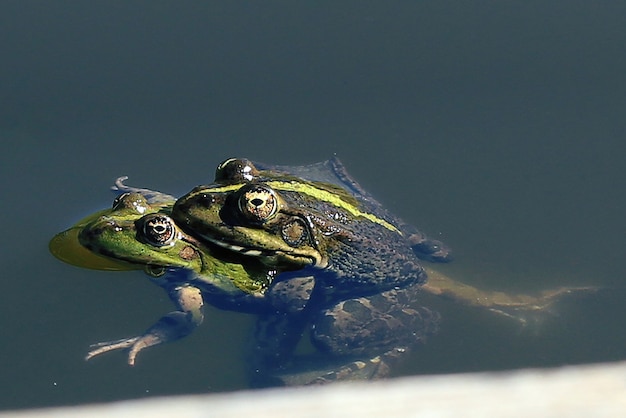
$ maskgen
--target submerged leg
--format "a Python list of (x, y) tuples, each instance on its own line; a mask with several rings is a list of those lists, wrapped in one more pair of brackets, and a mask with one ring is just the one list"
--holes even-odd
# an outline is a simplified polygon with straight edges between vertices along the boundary
[(415, 307), (413, 302), (421, 287), (417, 285), (404, 289), (396, 289), (367, 297), (362, 297), (341, 301), (312, 318), (311, 341), (320, 354), (312, 357), (295, 357), (289, 366), (275, 375), (285, 385), (321, 384), (342, 380), (369, 380), (388, 376), (392, 365), (412, 348), (437, 330), (439, 315), (423, 307)]
[(145, 348), (175, 340), (186, 336), (202, 323), (204, 317), (203, 312), (203, 300), (200, 290), (191, 286), (178, 286), (173, 288), (168, 292), (178, 309), (163, 316), (141, 335), (123, 339), (98, 343), (91, 345), (92, 350), (87, 355), (85, 359), (88, 360), (98, 355), (117, 349), (128, 349), (128, 365), (134, 365), (137, 354)]
[(595, 287), (564, 287), (546, 290), (534, 296), (523, 294), (510, 294), (498, 291), (482, 290), (452, 279), (444, 274), (430, 268), (425, 268), (428, 275), (428, 282), (421, 287), (424, 291), (436, 295), (440, 295), (452, 299), (470, 306), (486, 308), (496, 313), (511, 317), (525, 322), (524, 318), (515, 314), (519, 312), (542, 311), (548, 308), (563, 296), (579, 293), (587, 293), (597, 291)]
[(272, 307), (271, 311), (260, 314), (257, 319), (251, 344), (249, 361), (250, 379), (252, 387), (261, 387), (283, 385), (282, 379), (275, 377), (289, 362), (297, 345), (301, 339), (305, 329), (310, 320), (307, 308), (315, 286), (315, 280), (313, 276), (296, 276), (273, 283), (265, 296)]

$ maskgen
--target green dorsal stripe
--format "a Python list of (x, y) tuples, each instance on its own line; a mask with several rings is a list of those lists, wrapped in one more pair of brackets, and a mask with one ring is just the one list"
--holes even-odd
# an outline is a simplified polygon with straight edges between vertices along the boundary
[[(268, 181), (263, 183), (278, 191), (291, 191), (308, 195), (315, 199), (329, 203), (348, 212), (356, 217), (361, 217), (384, 227), (401, 235), (403, 234), (397, 227), (385, 220), (370, 213), (361, 211), (359, 208), (344, 200), (336, 194), (324, 189), (316, 187), (307, 183), (276, 181)], [(245, 183), (240, 183), (216, 188), (207, 188), (205, 192), (220, 193), (234, 191), (245, 185)], [(204, 193), (200, 189), (197, 193)]]

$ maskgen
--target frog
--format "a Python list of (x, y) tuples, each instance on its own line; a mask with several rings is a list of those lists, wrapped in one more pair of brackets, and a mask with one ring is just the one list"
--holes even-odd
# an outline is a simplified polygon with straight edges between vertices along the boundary
[[(440, 316), (427, 307), (415, 303), (424, 292), (445, 296), (515, 318), (520, 311), (542, 310), (560, 296), (572, 290), (563, 288), (547, 291), (537, 297), (487, 292), (457, 282), (435, 272), (435, 282), (428, 284), (428, 271), (424, 263), (444, 263), (452, 260), (452, 252), (441, 241), (433, 239), (388, 211), (351, 177), (337, 157), (321, 163), (297, 167), (264, 165), (244, 158), (231, 158), (218, 165), (213, 183), (196, 187), (176, 201), (172, 209), (171, 217), (181, 229), (206, 243), (217, 246), (245, 258), (255, 258), (271, 269), (282, 271), (274, 279), (271, 292), (266, 296), (275, 310), (267, 322), (280, 324), (267, 327), (275, 338), (268, 338), (269, 344), (256, 346), (262, 362), (255, 367), (270, 376), (281, 375), (284, 381), (305, 375), (310, 376), (313, 383), (360, 378), (372, 379), (387, 376), (396, 362), (437, 331)], [(302, 372), (290, 362), (299, 341), (307, 331), (314, 349), (332, 359), (333, 366)]]
[(93, 344), (86, 357), (86, 361), (112, 350), (127, 350), (127, 363), (134, 367), (138, 352), (146, 348), (185, 337), (195, 330), (204, 320), (203, 306), (206, 300), (226, 309), (251, 311), (260, 305), (259, 301), (272, 280), (273, 270), (269, 270), (252, 258), (243, 263), (236, 257), (226, 253), (219, 247), (210, 247), (181, 231), (169, 216), (175, 200), (173, 196), (152, 190), (135, 188), (122, 183), (127, 177), (120, 177), (113, 189), (122, 193), (113, 200), (112, 208), (99, 211), (85, 218), (69, 229), (56, 235), (50, 243), (51, 253), (61, 260), (77, 266), (109, 271), (144, 270), (152, 282), (163, 288), (176, 306), (175, 310), (164, 315), (143, 333), (137, 336)]

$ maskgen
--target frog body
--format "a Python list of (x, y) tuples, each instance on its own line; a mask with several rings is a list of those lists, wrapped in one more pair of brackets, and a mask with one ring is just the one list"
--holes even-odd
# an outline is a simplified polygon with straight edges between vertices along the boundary
[(349, 378), (357, 368), (370, 378), (384, 376), (397, 359), (437, 330), (439, 315), (418, 303), (423, 292), (441, 295), (525, 322), (527, 312), (541, 311), (562, 295), (579, 289), (564, 288), (547, 291), (538, 297), (484, 291), (452, 280), (436, 271), (433, 283), (426, 283), (427, 275), (421, 262), (451, 262), (451, 251), (439, 241), (431, 239), (389, 212), (351, 177), (337, 158), (324, 162), (302, 167), (270, 166), (243, 159), (229, 159), (217, 167), (214, 183), (197, 187), (177, 200), (171, 216), (181, 228), (200, 239), (249, 257), (257, 258), (271, 268), (297, 270), (283, 272), (277, 276), (267, 295), (283, 317), (273, 334), (273, 343), (264, 348), (265, 358), (259, 369), (268, 364), (276, 370), (283, 368), (295, 345), (294, 338), (280, 338), (281, 334), (300, 336), (309, 328), (312, 342), (319, 350), (345, 360), (339, 366), (312, 380), (316, 382)]
[[(424, 307), (410, 307), (426, 278), (419, 256), (434, 261), (449, 261), (451, 252), (441, 243), (430, 239), (385, 210), (351, 178), (337, 159), (304, 168), (307, 177), (299, 177), (301, 170), (294, 172), (292, 168), (264, 166), (244, 159), (231, 159), (219, 165), (214, 184), (196, 188), (175, 203), (171, 216), (182, 229), (204, 241), (261, 261), (269, 267), (281, 271), (267, 296), (284, 317), (282, 327), (274, 333), (278, 342), (264, 349), (268, 354), (263, 363), (280, 366), (289, 355), (297, 341), (283, 342), (278, 336), (286, 330), (298, 336), (309, 328), (313, 344), (322, 351), (347, 358), (357, 357), (364, 365), (373, 359), (387, 358), (408, 350), (435, 330), (438, 316)], [(322, 182), (318, 180), (316, 169), (324, 174)], [(387, 368), (378, 366), (376, 373)]]
[[(321, 164), (333, 174), (335, 181), (349, 186), (345, 189), (331, 182), (328, 172), (324, 182), (304, 179), (283, 173), (280, 169), (260, 170), (248, 160), (230, 160), (219, 167), (214, 185), (198, 187), (177, 201), (172, 216), (183, 229), (209, 242), (247, 254), (261, 253), (256, 257), (273, 266), (309, 266), (325, 271), (325, 287), (339, 293), (374, 293), (394, 288), (423, 283), (426, 277), (418, 256), (431, 260), (449, 261), (449, 251), (440, 242), (426, 239), (423, 235), (384, 210), (380, 204), (364, 192), (349, 176), (339, 161), (335, 159)], [(249, 180), (237, 175), (235, 170), (229, 170), (228, 165), (249, 167)], [(257, 202), (264, 207), (272, 206), (274, 212), (266, 215), (253, 205)], [(227, 177), (219, 171), (235, 172)]]

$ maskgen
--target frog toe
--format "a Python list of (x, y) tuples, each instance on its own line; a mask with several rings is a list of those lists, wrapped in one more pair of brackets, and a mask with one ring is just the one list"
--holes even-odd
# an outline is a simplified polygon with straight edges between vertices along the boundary
[[(112, 341), (102, 342), (90, 345), (91, 350), (88, 353), (85, 358), (86, 362), (94, 357), (105, 353), (110, 351), (122, 349), (127, 349), (131, 347), (134, 347), (141, 338), (142, 337), (138, 337), (126, 338)], [(130, 354), (128, 361), (129, 365), (134, 365), (135, 358), (137, 353), (141, 348), (138, 350), (131, 350), (132, 356)]]
[(149, 347), (162, 343), (164, 340), (157, 335), (148, 333), (144, 335), (140, 336), (112, 341), (97, 343), (90, 346), (92, 349), (88, 353), (84, 360), (89, 360), (94, 357), (114, 350), (128, 350), (128, 359), (127, 361), (130, 366), (134, 366), (138, 353), (142, 350)]

